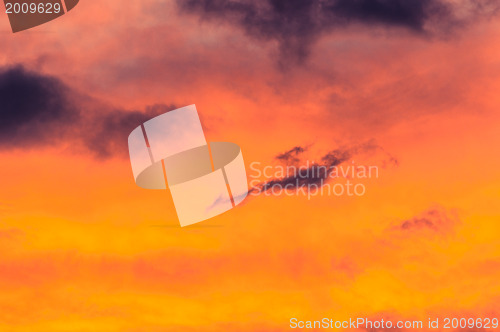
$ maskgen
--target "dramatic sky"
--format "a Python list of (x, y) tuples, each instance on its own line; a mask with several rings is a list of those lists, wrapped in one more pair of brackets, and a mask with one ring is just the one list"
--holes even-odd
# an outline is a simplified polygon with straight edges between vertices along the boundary
[[(0, 331), (74, 332), (244, 331), (288, 331), (291, 317), (303, 320), (358, 317), (423, 320), (432, 317), (500, 317), (500, 93), (500, 1), (492, 0), (193, 0), (82, 1), (73, 11), (43, 26), (13, 34), (3, 9), (0, 17)], [(166, 191), (143, 190), (135, 185), (127, 152), (127, 137), (131, 130), (154, 115), (196, 103), (208, 140), (239, 143), (249, 175), (254, 174), (249, 165), (300, 165), (312, 160), (327, 165), (365, 164), (379, 167), (379, 178), (353, 180), (366, 186), (365, 196), (258, 195), (249, 197), (241, 206), (208, 221), (180, 229), (170, 194)], [(346, 179), (333, 179), (328, 184), (343, 183)]]

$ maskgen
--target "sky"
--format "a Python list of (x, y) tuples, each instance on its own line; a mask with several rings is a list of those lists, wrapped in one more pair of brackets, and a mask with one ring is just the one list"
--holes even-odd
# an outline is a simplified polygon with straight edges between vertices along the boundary
[[(129, 331), (287, 331), (290, 319), (309, 320), (358, 318), (426, 321), (430, 318), (499, 318), (500, 306), (500, 138), (499, 133), (500, 32), (498, 0), (443, 0), (285, 0), (82, 1), (70, 13), (39, 27), (13, 34), (4, 10), (0, 15), (0, 331)], [(251, 195), (240, 206), (202, 223), (181, 229), (169, 191), (144, 190), (134, 183), (126, 146), (129, 131), (156, 115), (191, 104), (196, 104), (208, 141), (232, 141), (241, 147), (250, 182), (256, 167), (302, 165), (312, 160), (328, 165), (373, 165), (380, 169), (377, 179), (329, 179), (329, 186), (349, 180), (367, 187), (364, 195)], [(259, 179), (261, 185), (288, 179)]]

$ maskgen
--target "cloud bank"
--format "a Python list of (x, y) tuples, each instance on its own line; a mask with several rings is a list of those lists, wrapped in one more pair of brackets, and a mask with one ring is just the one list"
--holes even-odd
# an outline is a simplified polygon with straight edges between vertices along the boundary
[(155, 116), (176, 108), (172, 105), (156, 105), (148, 107), (144, 111), (116, 109), (100, 101), (74, 91), (57, 78), (30, 71), (21, 66), (0, 69), (0, 149), (26, 148), (69, 143), (82, 147), (92, 152), (95, 156), (104, 158), (116, 155), (122, 156), (126, 155), (128, 134), (136, 127), (145, 121)]
[(496, 1), (488, 0), (473, 1), (467, 0), (456, 1), (436, 0), (267, 0), (263, 1), (243, 0), (176, 0), (181, 12), (198, 15), (201, 19), (227, 23), (240, 27), (249, 36), (259, 40), (277, 42), (283, 59), (292, 60), (296, 63), (302, 63), (309, 55), (313, 44), (322, 36), (335, 30), (357, 24), (370, 27), (397, 28), (421, 35), (442, 34), (473, 22), (483, 20), (497, 13), (500, 6)]

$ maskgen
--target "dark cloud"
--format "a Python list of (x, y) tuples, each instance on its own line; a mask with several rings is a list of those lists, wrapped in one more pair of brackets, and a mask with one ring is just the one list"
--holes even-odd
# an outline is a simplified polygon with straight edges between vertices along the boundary
[(297, 157), (306, 151), (307, 151), (308, 147), (305, 147), (297, 146), (283, 153), (276, 156), (275, 158), (287, 164), (295, 163), (301, 160)]
[[(373, 140), (366, 143), (350, 147), (339, 148), (331, 151), (321, 157), (321, 162), (310, 165), (302, 166), (294, 165), (301, 160), (296, 157), (307, 149), (299, 146), (293, 148), (283, 154), (279, 154), (276, 158), (289, 161), (288, 165), (293, 165), (295, 171), (282, 178), (274, 179), (261, 183), (250, 189), (250, 192), (257, 192), (261, 193), (270, 190), (275, 186), (288, 189), (306, 188), (308, 191), (312, 186), (318, 188), (326, 184), (335, 170), (335, 167), (351, 159), (355, 154), (363, 152), (379, 150), (381, 149)], [(282, 156), (292, 156), (289, 158), (279, 158)]]
[(57, 130), (57, 126), (62, 129), (71, 124), (80, 121), (80, 114), (68, 99), (69, 95), (69, 89), (56, 79), (25, 71), (21, 66), (0, 71), (0, 147), (34, 145), (49, 143), (62, 134), (62, 130)]
[(253, 191), (258, 189), (258, 192), (264, 192), (270, 190), (274, 187), (277, 186), (291, 190), (304, 187), (308, 189), (315, 185), (319, 187), (323, 186), (326, 182), (331, 172), (328, 168), (322, 167), (322, 165), (314, 165), (312, 166), (298, 169), (297, 172), (283, 178), (279, 179), (274, 179), (261, 184), (255, 188), (250, 189)]
[(77, 93), (56, 78), (25, 70), (21, 65), (0, 70), (0, 149), (27, 148), (45, 145), (51, 145), (69, 143), (89, 150), (99, 157), (108, 157), (112, 155), (126, 155), (128, 134), (136, 127), (151, 117), (172, 110), (176, 106), (158, 105), (152, 106), (143, 111), (114, 109), (104, 103)]
[(415, 33), (423, 35), (430, 33), (443, 32), (465, 24), (469, 21), (489, 16), (497, 11), (500, 6), (496, 0), (461, 0), (455, 3), (445, 0), (265, 0), (261, 1), (247, 0), (176, 0), (181, 12), (195, 14), (204, 19), (221, 21), (240, 26), (250, 36), (261, 40), (278, 42), (283, 59), (290, 59), (300, 63), (308, 56), (312, 44), (321, 36), (336, 29), (356, 23), (371, 26), (380, 26), (390, 28), (402, 28)]

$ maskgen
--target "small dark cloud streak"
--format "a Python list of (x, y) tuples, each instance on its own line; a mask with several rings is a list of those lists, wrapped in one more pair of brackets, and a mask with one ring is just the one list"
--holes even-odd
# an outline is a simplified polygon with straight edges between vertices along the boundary
[(298, 156), (307, 151), (308, 147), (306, 147), (296, 146), (289, 150), (276, 156), (276, 159), (288, 164), (293, 163), (299, 162), (300, 160)]
[(295, 166), (298, 171), (282, 178), (270, 180), (259, 184), (250, 189), (249, 193), (256, 192), (264, 192), (270, 190), (275, 186), (279, 186), (280, 188), (295, 189), (304, 187), (308, 190), (315, 185), (318, 188), (326, 184), (330, 178), (336, 167), (349, 160), (357, 153), (379, 150), (384, 150), (372, 140), (363, 144), (335, 149), (329, 152), (321, 157), (321, 162), (305, 167), (295, 165), (301, 160), (297, 156), (306, 151), (308, 147), (297, 146), (283, 153), (276, 156), (276, 159), (283, 161), (287, 164)]
[(448, 210), (441, 206), (436, 205), (408, 219), (395, 221), (387, 230), (393, 235), (398, 234), (405, 237), (420, 236), (426, 236), (430, 235), (435, 236), (444, 236), (454, 234), (457, 226), (458, 226), (462, 223), (456, 211), (452, 210)]
[(158, 105), (147, 107), (144, 111), (115, 109), (99, 101), (78, 93), (74, 91), (57, 78), (30, 71), (21, 66), (17, 66), (0, 69), (0, 150), (6, 150), (18, 148), (29, 148), (70, 143), (76, 147), (91, 151), (96, 157), (103, 158), (114, 156), (127, 156), (127, 137), (132, 130), (145, 121), (155, 116), (176, 108), (172, 105)]

